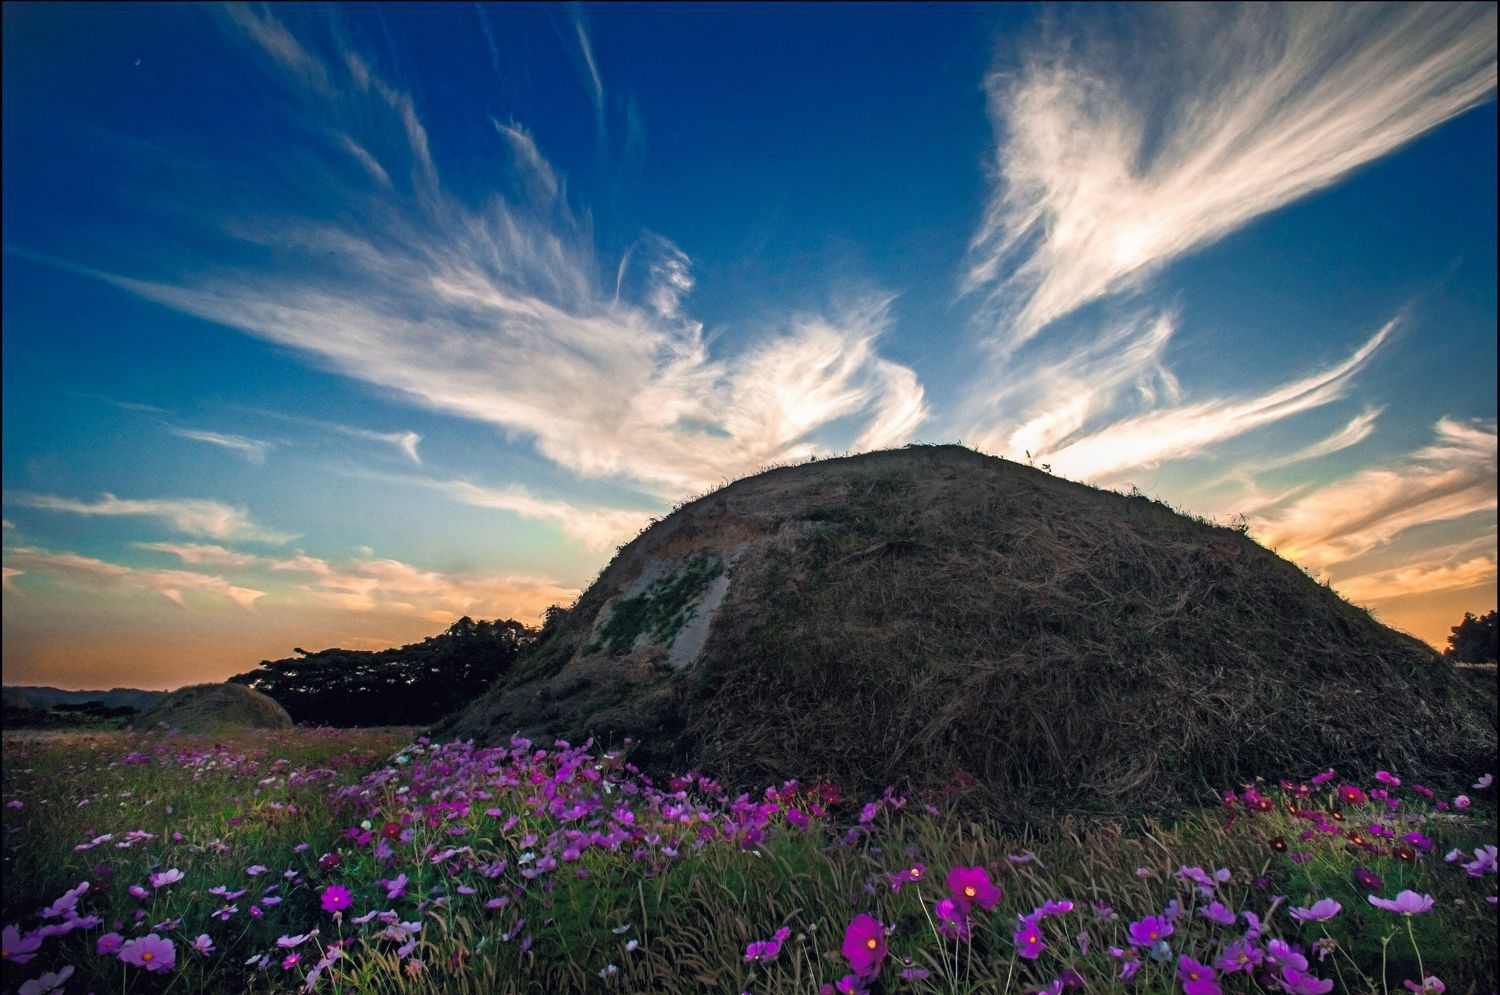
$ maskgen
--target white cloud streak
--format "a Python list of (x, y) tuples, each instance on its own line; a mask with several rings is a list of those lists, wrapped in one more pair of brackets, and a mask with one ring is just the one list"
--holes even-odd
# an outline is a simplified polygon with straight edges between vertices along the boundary
[(1376, 604), (1401, 598), (1450, 590), (1464, 589), (1495, 583), (1497, 576), (1496, 557), (1492, 554), (1477, 556), (1449, 565), (1412, 565), (1354, 577), (1336, 582), (1339, 593), (1352, 601), (1363, 604)]
[(403, 481), (439, 491), (464, 504), (507, 511), (555, 526), (564, 534), (595, 550), (610, 550), (632, 538), (649, 523), (650, 517), (646, 512), (584, 506), (564, 501), (539, 498), (520, 485), (497, 488), (489, 488), (459, 480), (427, 480), (419, 478), (397, 478)]
[[(304, 255), (310, 265), (280, 271), (154, 280), (95, 274), (142, 296), (299, 350), (346, 375), (391, 389), (423, 407), (488, 423), (532, 440), (542, 455), (582, 475), (626, 477), (672, 498), (771, 464), (851, 443), (897, 445), (927, 416), (921, 390), (912, 372), (880, 357), (873, 344), (889, 320), (890, 298), (873, 294), (826, 315), (790, 320), (770, 329), (771, 339), (734, 356), (713, 357), (701, 326), (682, 313), (692, 282), (690, 259), (667, 240), (653, 236), (640, 292), (620, 300), (602, 288), (588, 223), (573, 216), (557, 175), (522, 128), (497, 123), (515, 195), (474, 208), (443, 194), (412, 99), (387, 84), (356, 53), (344, 51), (342, 65), (308, 69), (309, 50), (287, 43), (273, 11), (233, 17), (262, 50), (272, 83), (290, 87), (311, 119), (325, 121), (327, 158), (346, 158), (350, 121), (399, 118), (419, 196), (394, 200), (361, 187), (327, 189), (324, 203), (354, 205), (340, 217), (362, 217), (362, 224), (276, 216), (282, 207), (266, 204), (267, 219), (231, 234), (271, 245), (288, 261)], [(278, 158), (267, 155), (265, 171), (285, 170)]]
[(265, 596), (266, 592), (233, 584), (223, 577), (180, 570), (142, 570), (72, 553), (58, 553), (34, 547), (19, 547), (5, 551), (7, 569), (14, 572), (40, 575), (68, 582), (106, 589), (125, 589), (136, 588), (150, 590), (185, 608), (187, 593), (203, 593), (225, 597), (247, 610), (252, 610), (257, 600)]
[(1395, 328), (1395, 322), (1388, 323), (1344, 361), (1328, 369), (1248, 398), (1211, 400), (1157, 408), (1146, 413), (1116, 420), (1100, 429), (1071, 439), (1050, 453), (1050, 463), (1058, 473), (1078, 479), (1105, 480), (1130, 470), (1155, 467), (1166, 461), (1182, 459), (1202, 454), (1213, 444), (1337, 400), (1346, 393), (1352, 376), (1361, 369)]
[[(1367, 469), (1305, 494), (1278, 508), (1255, 515), (1250, 522), (1260, 541), (1311, 570), (1331, 570), (1337, 582), (1338, 567), (1384, 545), (1412, 528), (1496, 511), (1496, 434), (1493, 425), (1480, 427), (1445, 418), (1436, 425), (1437, 440), (1394, 465)], [(1423, 563), (1429, 554), (1418, 554)]]
[(169, 428), (171, 434), (191, 440), (203, 442), (231, 450), (237, 453), (249, 462), (256, 465), (264, 464), (268, 451), (273, 447), (272, 443), (236, 435), (219, 433), (210, 431), (184, 428)]
[(997, 311), (997, 345), (1004, 351), (1016, 348), (1053, 321), (1100, 297), (1132, 288), (1153, 270), (1349, 173), (1488, 98), (1496, 86), (1496, 7), (1488, 3), (1369, 4), (1171, 4), (1129, 8), (1130, 32), (1088, 35), (1085, 8), (1063, 9), (1068, 22), (1047, 45), (1030, 52), (1016, 72), (998, 68), (987, 79), (992, 119), (999, 139), (995, 162), (996, 188), (974, 242), (964, 288), (984, 292)]
[(19, 493), (10, 497), (16, 504), (50, 511), (88, 516), (141, 516), (162, 520), (181, 533), (225, 540), (239, 539), (278, 544), (290, 541), (295, 535), (273, 531), (253, 523), (246, 509), (233, 507), (211, 500), (182, 498), (124, 499), (105, 493), (98, 501), (90, 502), (50, 495)]
[(237, 552), (218, 545), (189, 543), (139, 542), (134, 544), (140, 548), (169, 554), (175, 556), (184, 563), (192, 565), (204, 565), (242, 567), (258, 562), (258, 557)]
[(313, 579), (300, 587), (305, 594), (346, 610), (361, 612), (390, 612), (416, 615), (436, 621), (451, 621), (455, 616), (496, 617), (510, 616), (537, 617), (549, 604), (569, 604), (580, 592), (543, 578), (506, 575), (456, 575), (424, 570), (392, 559), (358, 559), (339, 564), (303, 555), (271, 565), (273, 569), (312, 575)]

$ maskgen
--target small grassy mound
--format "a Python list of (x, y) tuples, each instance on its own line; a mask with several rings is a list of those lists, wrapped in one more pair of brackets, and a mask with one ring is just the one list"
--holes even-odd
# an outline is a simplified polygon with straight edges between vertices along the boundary
[[(1423, 643), (1387, 628), (1239, 530), (1193, 519), (1147, 498), (1102, 491), (957, 447), (917, 447), (783, 468), (746, 478), (683, 507), (626, 546), (572, 609), (553, 623), (509, 679), (439, 729), (445, 735), (502, 743), (513, 733), (639, 741), (631, 759), (653, 770), (698, 768), (741, 788), (788, 778), (835, 781), (851, 791), (873, 794), (888, 785), (938, 786), (962, 771), (977, 778), (992, 806), (1022, 814), (1034, 810), (1117, 812), (1178, 806), (1267, 769), (1300, 770), (1325, 762), (1364, 768), (1399, 767), (1434, 777), (1482, 765), (1495, 751), (1494, 701)], [(729, 586), (721, 598), (681, 605), (690, 579), (721, 568)], [(678, 632), (708, 631), (684, 667)], [(655, 627), (625, 622), (659, 615), (689, 622)], [(675, 599), (655, 612), (652, 600), (664, 591)]]
[(211, 732), (238, 729), (289, 729), (294, 725), (291, 717), (281, 705), (266, 695), (239, 684), (224, 683), (187, 686), (171, 693), (141, 714), (135, 723), (135, 728), (147, 730), (163, 727), (192, 732)]

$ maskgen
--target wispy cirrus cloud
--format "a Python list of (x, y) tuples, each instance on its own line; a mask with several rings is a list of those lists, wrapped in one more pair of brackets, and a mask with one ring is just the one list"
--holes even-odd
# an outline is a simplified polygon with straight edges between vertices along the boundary
[(624, 509), (593, 507), (556, 499), (541, 498), (519, 485), (491, 488), (460, 480), (435, 480), (413, 477), (391, 478), (438, 491), (458, 501), (471, 506), (509, 511), (527, 518), (546, 522), (556, 527), (564, 534), (595, 550), (608, 550), (629, 540), (649, 523), (650, 515), (646, 512)]
[(973, 242), (964, 287), (984, 294), (996, 308), (996, 343), (1003, 351), (1017, 348), (1055, 320), (1100, 297), (1127, 289), (1170, 260), (1227, 235), (1258, 217), (1327, 185), (1486, 99), (1496, 86), (1496, 10), (1493, 4), (1212, 4), (1132, 8), (1123, 33), (1090, 32), (1092, 13), (1064, 10), (1050, 38), (1027, 53), (1018, 68), (998, 67), (987, 79), (992, 119), (998, 136), (993, 196)]
[(213, 500), (181, 498), (125, 499), (106, 493), (98, 500), (91, 502), (51, 495), (17, 493), (6, 498), (20, 505), (44, 510), (93, 517), (135, 516), (157, 518), (182, 533), (220, 539), (238, 539), (278, 544), (287, 542), (297, 536), (267, 529), (255, 523), (246, 509), (234, 507)]
[(152, 591), (179, 605), (186, 606), (185, 594), (204, 593), (226, 597), (247, 610), (253, 609), (257, 600), (265, 596), (266, 592), (238, 585), (220, 576), (181, 570), (138, 569), (79, 554), (54, 552), (36, 547), (19, 547), (5, 550), (7, 578), (23, 574), (38, 575), (104, 589), (144, 589)]
[[(285, 207), (243, 191), (258, 219), (213, 225), (233, 238), (274, 248), (279, 259), (307, 261), (275, 271), (203, 272), (184, 265), (182, 277), (148, 279), (93, 273), (144, 297), (292, 348), (341, 373), (395, 391), (419, 406), (495, 425), (509, 435), (530, 438), (544, 456), (582, 475), (627, 477), (670, 497), (822, 449), (898, 444), (927, 416), (916, 373), (881, 357), (875, 344), (890, 320), (890, 295), (869, 293), (825, 314), (774, 320), (763, 342), (730, 355), (714, 355), (702, 326), (684, 313), (693, 273), (687, 255), (659, 235), (646, 240), (606, 287), (586, 215), (580, 220), (567, 202), (565, 186), (522, 127), (496, 124), (509, 192), (475, 207), (445, 193), (414, 103), (346, 45), (336, 59), (322, 60), (270, 11), (237, 7), (229, 19), (271, 85), (289, 91), (303, 129), (322, 130), (325, 169), (298, 174), (331, 178), (319, 201), (340, 208), (323, 217), (285, 216)], [(395, 197), (383, 186), (338, 178), (359, 122), (405, 142), (380, 146), (379, 159), (389, 176), (410, 175), (412, 196)], [(281, 175), (289, 167), (268, 149), (261, 175)]]
[(1446, 590), (1463, 589), (1494, 583), (1497, 576), (1496, 556), (1492, 554), (1471, 557), (1452, 564), (1418, 564), (1365, 574), (1338, 581), (1336, 585), (1340, 594), (1352, 601), (1363, 604), (1377, 604), (1414, 595), (1424, 595)]
[[(1336, 584), (1341, 565), (1384, 545), (1412, 528), (1496, 511), (1497, 441), (1494, 425), (1480, 426), (1443, 418), (1437, 425), (1435, 442), (1390, 465), (1366, 469), (1251, 516), (1251, 526), (1262, 542), (1313, 571), (1332, 571)], [(1422, 551), (1406, 566), (1431, 571), (1430, 553)]]
[(242, 436), (188, 428), (170, 428), (169, 433), (183, 438), (207, 443), (236, 452), (249, 462), (258, 465), (264, 464), (267, 454), (274, 444), (267, 441), (254, 439)]
[[(1116, 322), (1081, 344), (1070, 343), (1050, 357), (1033, 345), (1026, 356), (1010, 359), (1000, 386), (987, 392), (971, 412), (971, 427), (964, 435), (981, 449), (1016, 458), (1026, 455), (1068, 477), (1103, 484), (1119, 483), (1124, 474), (1206, 454), (1218, 443), (1336, 401), (1348, 394), (1353, 380), (1398, 330), (1400, 319), (1392, 319), (1341, 361), (1295, 380), (1270, 385), (1253, 394), (1191, 400), (1164, 358), (1177, 326), (1174, 314)], [(1375, 414), (1359, 417), (1341, 432), (1310, 446), (1294, 459), (1309, 459), (1352, 445), (1369, 434)]]
[(1325, 405), (1344, 396), (1355, 373), (1363, 367), (1397, 326), (1394, 320), (1383, 327), (1347, 358), (1327, 369), (1249, 397), (1216, 399), (1158, 407), (1141, 414), (1120, 418), (1096, 430), (1072, 437), (1049, 453), (1050, 463), (1058, 472), (1070, 477), (1099, 481), (1112, 480), (1127, 471), (1154, 467), (1164, 462), (1201, 455), (1214, 444), (1289, 417)]
[(258, 557), (234, 551), (220, 545), (189, 543), (140, 542), (133, 544), (140, 548), (170, 554), (187, 564), (241, 567), (258, 562)]
[(272, 563), (272, 569), (311, 576), (299, 589), (310, 596), (349, 611), (410, 614), (445, 622), (462, 615), (493, 618), (504, 617), (536, 618), (548, 605), (570, 603), (580, 592), (544, 578), (510, 575), (457, 574), (426, 570), (392, 559), (358, 559), (338, 563), (303, 555)]

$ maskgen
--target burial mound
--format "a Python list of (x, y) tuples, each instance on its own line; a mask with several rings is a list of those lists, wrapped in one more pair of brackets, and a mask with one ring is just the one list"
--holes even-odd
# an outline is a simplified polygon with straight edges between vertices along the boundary
[(440, 734), (499, 744), (513, 734), (634, 741), (632, 760), (651, 770), (695, 768), (745, 790), (786, 778), (835, 781), (856, 794), (894, 784), (933, 789), (962, 771), (978, 779), (991, 805), (1016, 812), (1056, 808), (1109, 811), (1174, 807), (1259, 775), (1307, 776), (1331, 764), (1367, 774), (1377, 765), (1426, 776), (1473, 771), (1494, 757), (1494, 704), (1421, 641), (1392, 630), (1237, 530), (1186, 517), (1147, 497), (1103, 491), (956, 446), (922, 446), (775, 469), (736, 482), (681, 507), (624, 547), (573, 607), (551, 618), (535, 648), (485, 695), (437, 728)]
[(172, 692), (159, 700), (139, 716), (133, 724), (136, 729), (153, 730), (164, 727), (189, 732), (221, 732), (236, 729), (289, 729), (294, 725), (291, 717), (281, 705), (267, 695), (239, 684), (223, 683), (187, 686)]

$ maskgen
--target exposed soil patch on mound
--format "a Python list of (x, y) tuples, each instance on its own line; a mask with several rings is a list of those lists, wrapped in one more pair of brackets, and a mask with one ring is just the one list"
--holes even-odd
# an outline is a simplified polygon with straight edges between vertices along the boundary
[(1381, 625), (1238, 531), (1187, 518), (1150, 499), (1105, 492), (958, 447), (917, 447), (777, 469), (744, 479), (685, 506), (629, 543), (506, 680), (439, 730), (493, 744), (513, 733), (637, 740), (635, 760), (648, 766), (695, 767), (745, 788), (784, 778), (832, 779), (857, 792), (890, 785), (938, 786), (961, 770), (978, 777), (996, 806), (1017, 811), (1048, 806), (1106, 810), (1173, 806), (1265, 771), (1310, 771), (1324, 764), (1383, 765), (1426, 774), (1473, 769), (1495, 753), (1494, 705), (1425, 644)]
[(140, 715), (133, 726), (141, 730), (154, 730), (162, 726), (188, 732), (213, 732), (244, 728), (249, 729), (288, 729), (294, 725), (291, 717), (282, 706), (265, 694), (239, 684), (222, 683), (189, 686), (170, 693)]

